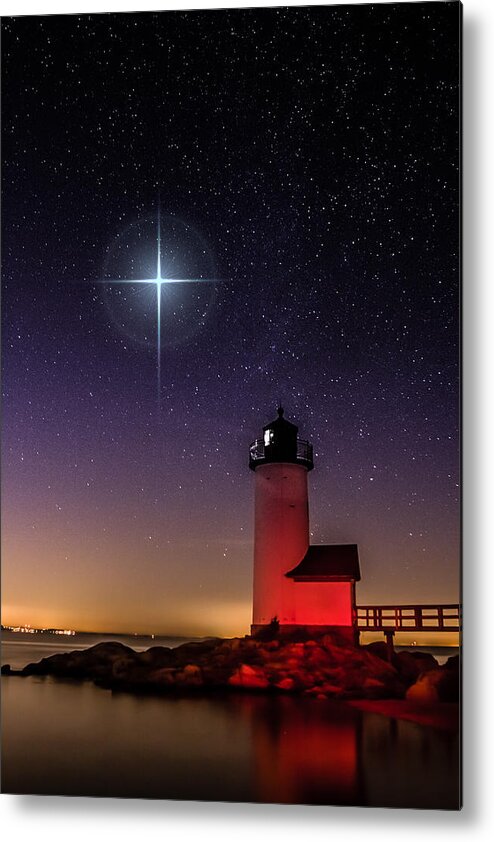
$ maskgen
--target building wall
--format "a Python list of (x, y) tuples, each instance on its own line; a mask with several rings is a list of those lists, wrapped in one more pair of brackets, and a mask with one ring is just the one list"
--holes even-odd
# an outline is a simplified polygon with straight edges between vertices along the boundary
[(352, 603), (353, 599), (353, 590), (351, 582), (319, 582), (315, 583), (301, 582), (295, 582), (295, 623), (305, 625), (351, 626), (353, 621)]
[(298, 586), (290, 579), (286, 578), (285, 573), (297, 565), (306, 553), (309, 543), (309, 524), (307, 470), (303, 465), (283, 463), (272, 463), (258, 466), (255, 471), (255, 534), (254, 559), (253, 624), (267, 624), (276, 616), (281, 624), (295, 623), (295, 590)]

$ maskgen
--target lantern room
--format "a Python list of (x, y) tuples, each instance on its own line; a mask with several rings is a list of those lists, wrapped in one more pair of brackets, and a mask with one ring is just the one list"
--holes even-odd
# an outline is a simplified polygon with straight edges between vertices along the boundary
[(250, 447), (249, 467), (254, 471), (261, 465), (269, 463), (285, 463), (300, 464), (308, 470), (313, 470), (313, 448), (309, 442), (298, 437), (298, 427), (284, 417), (284, 408), (280, 405), (277, 410), (278, 416), (275, 420), (263, 427), (263, 437), (255, 440)]

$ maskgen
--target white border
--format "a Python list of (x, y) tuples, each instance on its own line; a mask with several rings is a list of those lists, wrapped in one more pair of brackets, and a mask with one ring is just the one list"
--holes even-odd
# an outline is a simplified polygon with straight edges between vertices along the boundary
[[(2, 796), (0, 800), (1, 825), (5, 840), (18, 840), (87, 842), (88, 838), (114, 837), (120, 842), (154, 837), (185, 840), (199, 837), (202, 842), (251, 842), (252, 838), (274, 842), (297, 842), (310, 836), (312, 842), (338, 839), (389, 842), (416, 842), (417, 834), (440, 841), (461, 838), (490, 839), (494, 828), (492, 712), (494, 701), (494, 653), (489, 641), (488, 619), (492, 624), (494, 564), (490, 526), (493, 499), (491, 478), (494, 474), (494, 420), (492, 414), (492, 391), (494, 351), (494, 278), (487, 277), (492, 251), (493, 156), (494, 152), (493, 112), (494, 0), (464, 0), (464, 555), (464, 600), (466, 604), (465, 675), (465, 726), (464, 811), (457, 813), (350, 808), (332, 808), (180, 802), (151, 802), (124, 800)], [(306, 5), (321, 5), (325, 3), (263, 2), (168, 2), (158, 3), (119, 0), (102, 2), (3, 0), (2, 15), (210, 8)]]
[[(121, 11), (126, 12), (158, 11), (184, 9), (184, 10), (265, 7), (309, 6), (326, 5), (362, 5), (361, 0), (350, 0), (340, 3), (329, 3), (324, 0), (311, 0), (307, 2), (291, 0), (281, 0), (273, 2), (260, 0), (239, 0), (235, 3), (230, 0), (218, 0), (214, 2), (207, 0), (166, 0), (162, 3), (145, 0), (85, 0), (67, 0), (63, 2), (56, 0), (14, 0), (10, 2), (6, 1), (2, 5), (1, 16), (16, 15), (59, 14)], [(378, 0), (378, 2), (395, 2), (395, 0)], [(397, 0), (398, 3), (406, 0)], [(408, 0), (413, 2), (418, 0)]]

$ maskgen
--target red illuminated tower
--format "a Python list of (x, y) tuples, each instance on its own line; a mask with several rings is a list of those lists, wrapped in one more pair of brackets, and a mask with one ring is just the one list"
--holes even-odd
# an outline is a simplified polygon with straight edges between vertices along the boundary
[(263, 437), (254, 441), (250, 447), (249, 467), (255, 472), (255, 521), (254, 544), (253, 633), (277, 618), (282, 631), (300, 626), (337, 629), (353, 633), (355, 617), (355, 582), (360, 579), (358, 552), (356, 544), (309, 546), (308, 472), (313, 469), (313, 450), (310, 442), (298, 438), (298, 427), (284, 418), (284, 410), (279, 406), (277, 419), (263, 427)]
[(282, 625), (296, 623), (293, 587), (293, 582), (285, 577), (285, 573), (303, 558), (309, 546), (308, 473), (313, 468), (312, 445), (297, 438), (298, 428), (284, 418), (283, 408), (279, 407), (277, 419), (263, 428), (263, 438), (255, 441), (250, 449), (250, 466), (255, 472), (255, 527), (253, 626), (269, 624), (275, 616)]

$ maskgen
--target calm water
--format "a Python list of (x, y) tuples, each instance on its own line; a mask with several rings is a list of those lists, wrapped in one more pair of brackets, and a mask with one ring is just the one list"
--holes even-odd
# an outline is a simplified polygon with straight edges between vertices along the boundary
[(73, 636), (42, 634), (43, 635), (1, 631), (1, 664), (9, 663), (13, 669), (20, 669), (27, 664), (58, 653), (77, 650), (82, 650), (102, 642), (118, 641), (138, 651), (148, 650), (151, 646), (159, 645), (174, 648), (189, 640), (197, 640), (197, 638), (157, 637), (153, 639), (149, 636), (137, 636), (90, 634), (77, 634)]
[[(3, 792), (185, 799), (357, 805), (456, 809), (458, 802), (458, 736), (354, 709), (340, 703), (317, 700), (240, 695), (217, 698), (187, 698), (141, 697), (104, 690), (87, 683), (60, 681), (47, 677), (2, 677), (2, 786)], [(45, 644), (8, 641), (1, 660), (18, 666), (42, 656), (32, 654)], [(59, 648), (75, 648), (63, 641)]]

